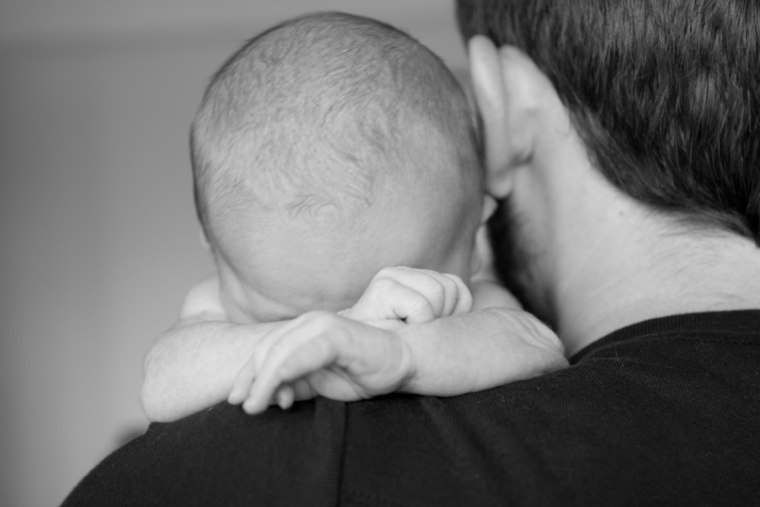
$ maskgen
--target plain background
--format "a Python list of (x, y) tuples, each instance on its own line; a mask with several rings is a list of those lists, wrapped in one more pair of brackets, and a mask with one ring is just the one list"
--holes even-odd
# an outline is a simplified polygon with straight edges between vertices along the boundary
[(56, 506), (88, 470), (119, 444), (147, 427), (138, 402), (143, 356), (153, 338), (173, 322), (184, 292), (211, 270), (211, 261), (202, 247), (193, 208), (187, 142), (188, 127), (208, 77), (234, 49), (261, 30), (290, 16), (316, 10), (341, 10), (372, 16), (406, 29), (454, 66), (465, 66), (465, 55), (455, 29), (452, 1), (444, 0), (208, 0), (0, 0), (0, 284), (3, 299), (0, 312), (0, 404), (1, 506)]

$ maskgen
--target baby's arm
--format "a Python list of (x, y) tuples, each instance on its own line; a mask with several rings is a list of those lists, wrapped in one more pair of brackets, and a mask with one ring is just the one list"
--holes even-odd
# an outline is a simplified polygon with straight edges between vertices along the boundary
[[(519, 309), (519, 305), (509, 293), (492, 282), (475, 284), (475, 308), (484, 308), (469, 314), (470, 293), (459, 279), (453, 286), (439, 273), (403, 268), (383, 270), (396, 278), (378, 289), (377, 277), (367, 290), (375, 296), (369, 299), (366, 293), (348, 315), (370, 321), (373, 309), (380, 307), (395, 325), (385, 323), (382, 329), (329, 314), (309, 314), (272, 333), (263, 340), (252, 361), (241, 372), (230, 397), (232, 403), (244, 402), (243, 408), (251, 414), (265, 409), (274, 396), (280, 406), (288, 406), (293, 400), (319, 395), (349, 401), (394, 391), (443, 396), (450, 396), (483, 389), (557, 370), (567, 365), (561, 343), (553, 332), (531, 315)], [(425, 273), (443, 286), (443, 290), (419, 277)], [(410, 309), (427, 309), (409, 320)]]
[(444, 396), (450, 396), (477, 391), (559, 370), (568, 365), (562, 344), (554, 333), (534, 316), (524, 311), (497, 307), (490, 307), (467, 314), (440, 319), (429, 323), (409, 325), (398, 331), (412, 350), (415, 373), (401, 389), (406, 392)]
[(416, 360), (416, 374), (403, 389), (411, 393), (447, 396), (477, 391), (559, 370), (567, 366), (563, 345), (555, 333), (533, 315), (524, 311), (518, 300), (500, 284), (490, 279), (479, 279), (472, 282), (473, 312), (464, 315), (437, 320), (424, 325), (408, 326), (400, 332), (406, 339)]
[(218, 279), (213, 277), (194, 287), (185, 298), (178, 322), (155, 341), (145, 358), (141, 402), (148, 421), (166, 422), (178, 419), (226, 399), (238, 373), (253, 352), (260, 338), (279, 325), (275, 323), (265, 324), (240, 325), (229, 322), (219, 300)]
[[(555, 371), (568, 366), (562, 343), (554, 332), (533, 315), (524, 311), (519, 301), (499, 283), (495, 281), (488, 269), (482, 269), (471, 282), (473, 303), (471, 313), (440, 319), (427, 323), (407, 326), (399, 331), (412, 350), (416, 372), (400, 390), (411, 393), (448, 396), (477, 391)], [(489, 262), (482, 267), (491, 266)]]

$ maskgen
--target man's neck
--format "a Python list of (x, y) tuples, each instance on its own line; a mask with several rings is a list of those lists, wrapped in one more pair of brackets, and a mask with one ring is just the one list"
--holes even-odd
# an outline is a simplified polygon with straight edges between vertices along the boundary
[(612, 332), (628, 325), (654, 318), (677, 314), (735, 309), (760, 308), (760, 249), (751, 239), (680, 222), (672, 214), (657, 211), (627, 195), (610, 182), (590, 160), (587, 149), (570, 122), (565, 109), (552, 96), (536, 102), (529, 118), (533, 123), (530, 155), (506, 166), (510, 171), (491, 169), (491, 189), (509, 188), (511, 201), (519, 217), (520, 244), (526, 255), (526, 297), (540, 315), (550, 319), (570, 355)]
[(677, 314), (738, 309), (760, 308), (760, 249), (751, 240), (732, 234), (701, 234), (697, 232), (662, 232), (637, 236), (621, 228), (617, 236), (608, 237), (609, 248), (596, 249), (573, 275), (567, 278), (563, 290), (565, 297), (559, 293), (557, 300), (563, 302), (557, 309), (557, 327), (569, 354), (573, 354), (598, 339), (627, 325), (658, 317)]

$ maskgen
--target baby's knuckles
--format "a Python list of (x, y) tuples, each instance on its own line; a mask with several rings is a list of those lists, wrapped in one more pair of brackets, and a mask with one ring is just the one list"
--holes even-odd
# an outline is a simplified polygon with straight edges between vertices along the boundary
[(334, 313), (323, 311), (310, 311), (303, 314), (297, 318), (300, 327), (310, 329), (317, 333), (322, 333), (328, 330), (334, 329), (343, 323), (344, 317), (341, 317)]
[(305, 329), (307, 333), (311, 335), (312, 342), (317, 339), (325, 349), (330, 349), (339, 351), (344, 350), (349, 350), (355, 338), (351, 328), (352, 321), (350, 317), (338, 315), (334, 313), (323, 311), (310, 311), (298, 317), (300, 329)]

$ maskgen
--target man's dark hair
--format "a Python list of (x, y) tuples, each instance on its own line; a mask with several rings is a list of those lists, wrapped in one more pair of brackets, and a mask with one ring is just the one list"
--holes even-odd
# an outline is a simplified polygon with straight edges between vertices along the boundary
[(753, 239), (760, 246), (760, 2), (753, 0), (457, 0), (457, 13), (460, 30), (466, 40), (479, 33), (490, 38), (497, 46), (514, 45), (527, 54), (553, 83), (598, 169), (619, 189), (658, 210), (676, 213), (691, 221), (706, 222)]

